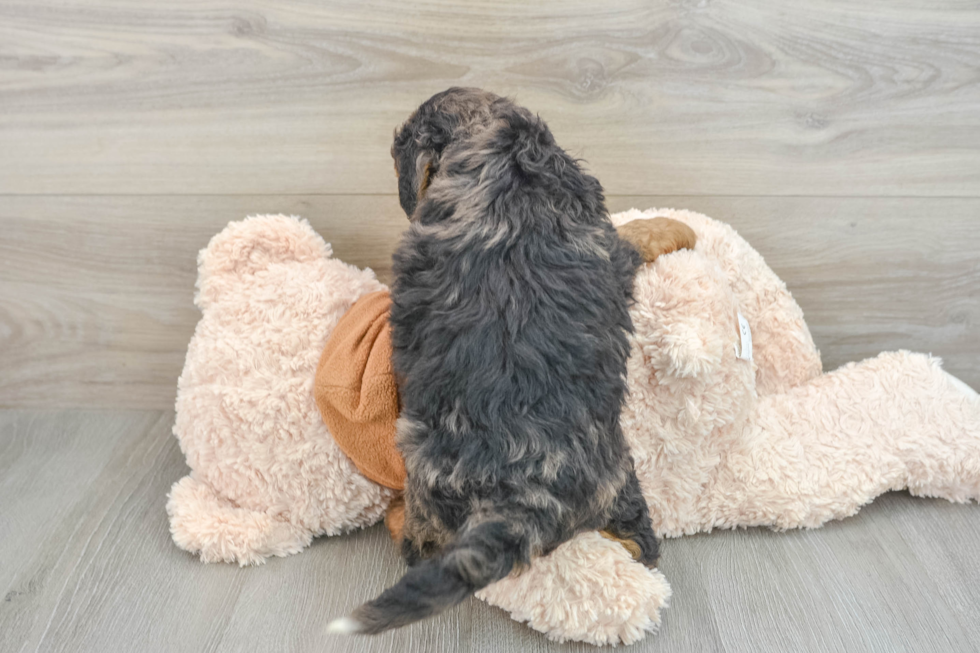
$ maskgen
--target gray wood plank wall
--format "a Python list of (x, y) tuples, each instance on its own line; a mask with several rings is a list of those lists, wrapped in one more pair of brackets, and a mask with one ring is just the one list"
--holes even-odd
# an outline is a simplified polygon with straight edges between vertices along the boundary
[(389, 150), (392, 131), (423, 98), (450, 85), (478, 85), (513, 96), (546, 117), (563, 146), (585, 158), (605, 186), (613, 209), (670, 205), (701, 210), (741, 228), (797, 293), (829, 367), (893, 348), (927, 350), (946, 357), (950, 371), (980, 386), (980, 83), (980, 13), (975, 2), (813, 2), (799, 5), (776, 1), (428, 3), (306, 1), (217, 3), (185, 0), (160, 5), (124, 0), (0, 2), (0, 288), (0, 405), (170, 407), (183, 352), (197, 316), (191, 303), (195, 252), (228, 221), (256, 212), (294, 212), (308, 217), (346, 260), (387, 274), (388, 256), (404, 224), (397, 205)]

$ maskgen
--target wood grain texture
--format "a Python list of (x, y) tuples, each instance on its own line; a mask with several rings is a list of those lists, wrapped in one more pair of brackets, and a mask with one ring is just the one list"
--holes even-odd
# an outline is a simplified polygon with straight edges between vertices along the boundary
[[(404, 570), (382, 526), (316, 541), (307, 551), (254, 568), (204, 564), (176, 548), (170, 539), (164, 506), (169, 486), (187, 472), (176, 441), (170, 434), (172, 411), (60, 411), (0, 410), (0, 650), (13, 652), (180, 651), (234, 652), (455, 653), (584, 653), (598, 650), (585, 644), (556, 644), (510, 620), (505, 613), (473, 599), (431, 621), (373, 638), (331, 638), (324, 633), (325, 624), (391, 584)], [(645, 652), (725, 651), (730, 653), (762, 651), (940, 652), (980, 649), (980, 572), (975, 563), (980, 532), (980, 508), (895, 494), (879, 498), (855, 517), (814, 530), (777, 533), (763, 529), (720, 532), (665, 541), (661, 567), (675, 590), (660, 631), (629, 650)]]
[[(404, 571), (382, 527), (317, 542), (307, 554), (245, 570), (231, 565), (205, 565), (172, 545), (164, 506), (170, 486), (187, 472), (176, 440), (170, 434), (173, 412), (0, 412), (4, 470), (0, 491), (4, 537), (0, 538), (0, 596), (0, 651), (101, 651), (324, 651), (326, 623), (395, 579)], [(456, 640), (460, 631), (457, 619), (466, 615), (465, 607), (434, 620), (376, 650), (426, 653)]]
[[(275, 212), (303, 215), (333, 246), (335, 255), (352, 264), (372, 267), (384, 281), (390, 280), (390, 255), (406, 222), (393, 196), (196, 196), (104, 196), (0, 197), (0, 370), (0, 406), (172, 408), (186, 347), (200, 314), (193, 304), (197, 252), (229, 221), (254, 213)], [(827, 370), (886, 350), (907, 349), (943, 356), (947, 370), (980, 389), (980, 219), (980, 199), (899, 198), (659, 197), (610, 197), (610, 208), (670, 206), (695, 209), (734, 225), (786, 282), (804, 310)]]
[(780, 0), (634, 0), (612, 3), (572, 0), (461, 3), (450, 0), (243, 1), (185, 0), (150, 4), (133, 0), (1, 0), (0, 21), (0, 193), (242, 194), (387, 193), (394, 187), (388, 154), (391, 132), (423, 98), (450, 85), (475, 85), (513, 96), (548, 119), (562, 145), (587, 159), (611, 193), (718, 195), (976, 196), (980, 173), (980, 15), (976, 1), (952, 0), (917, 2), (818, 0), (790, 7)]
[(393, 197), (302, 198), (230, 197), (0, 197), (0, 220), (5, 228), (0, 244), (0, 363), (6, 372), (0, 379), (0, 405), (172, 407), (187, 344), (200, 315), (193, 302), (197, 252), (230, 221), (258, 213), (303, 214), (332, 242), (336, 257), (385, 272), (390, 268), (390, 253), (406, 221)]
[[(827, 369), (900, 347), (942, 355), (948, 370), (980, 389), (980, 3), (975, 0), (811, 0), (669, 0), (498, 2), (359, 0), (172, 0), (164, 4), (122, 0), (0, 0), (0, 407), (106, 407), (102, 410), (0, 410), (0, 651), (567, 652), (595, 651), (590, 645), (553, 643), (475, 599), (425, 624), (372, 639), (328, 639), (324, 625), (394, 581), (403, 570), (382, 527), (318, 541), (304, 553), (253, 569), (201, 564), (171, 543), (164, 508), (166, 492), (187, 470), (170, 430), (177, 375), (199, 314), (192, 303), (198, 250), (229, 221), (259, 213), (301, 214), (333, 245), (336, 256), (390, 279), (390, 255), (406, 223), (395, 198), (389, 151), (391, 132), (423, 98), (450, 85), (477, 85), (514, 97), (546, 118), (559, 140), (604, 182), (612, 210), (663, 205), (696, 210), (733, 224), (789, 285), (806, 315)], [(716, 533), (665, 542), (662, 564), (675, 592), (661, 630), (632, 651), (980, 651), (980, 509), (891, 493), (850, 519), (813, 531)]]

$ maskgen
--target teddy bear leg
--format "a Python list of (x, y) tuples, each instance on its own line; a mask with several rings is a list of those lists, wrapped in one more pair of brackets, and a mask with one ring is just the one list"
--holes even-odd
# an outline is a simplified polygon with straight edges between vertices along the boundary
[(907, 457), (909, 469), (908, 490), (914, 495), (938, 497), (957, 502), (980, 500), (980, 395), (964, 382), (941, 369), (937, 360), (921, 356), (928, 361), (930, 370), (936, 378), (929, 386), (929, 395), (935, 403), (929, 412), (931, 433), (921, 441), (921, 452), (910, 451)]
[(661, 621), (660, 611), (667, 605), (672, 589), (661, 572), (633, 561), (624, 547), (592, 531), (579, 534), (547, 555), (533, 559), (529, 568), (509, 576), (477, 592), (476, 597), (507, 611), (515, 621), (523, 622), (555, 641), (579, 641), (597, 645), (632, 644), (658, 629)]
[(980, 400), (971, 388), (942, 369), (940, 360), (923, 354), (900, 351), (883, 353), (877, 357), (852, 366), (846, 372), (862, 389), (861, 398), (873, 407), (871, 413), (882, 453), (893, 457), (904, 469), (890, 489), (907, 489), (914, 495), (943, 498), (956, 502), (980, 499)]
[(621, 543), (630, 553), (634, 559), (651, 568), (656, 567), (659, 559), (659, 544), (652, 527), (647, 503), (642, 493), (635, 471), (631, 468), (627, 481), (617, 495), (609, 523), (601, 534), (608, 538)]
[(217, 494), (209, 485), (187, 475), (172, 487), (166, 508), (170, 518), (172, 538), (180, 548), (199, 555), (203, 562), (237, 562), (242, 566), (264, 563), (268, 556), (284, 556), (299, 552), (311, 542), (313, 534), (308, 530), (285, 521), (278, 520), (266, 513), (239, 507)]
[(906, 489), (914, 495), (943, 498), (958, 503), (980, 498), (980, 401), (969, 388), (943, 371), (937, 358), (899, 350), (842, 367), (788, 393), (763, 397), (749, 426), (729, 448), (726, 464), (717, 470), (715, 483), (704, 497), (705, 512), (685, 532), (696, 532), (708, 525), (729, 527), (767, 525), (781, 528), (813, 527), (857, 513), (861, 507), (885, 492)]
[[(837, 453), (835, 469), (826, 470), (830, 479), (849, 479), (853, 487), (850, 497), (854, 500), (863, 493), (865, 503), (884, 491), (906, 489), (913, 495), (943, 498), (957, 503), (980, 499), (980, 402), (970, 388), (944, 371), (939, 360), (923, 354), (898, 351), (882, 353), (877, 357), (843, 367), (824, 378), (826, 388), (824, 420), (831, 410), (837, 410), (841, 440), (828, 439), (833, 433), (818, 434), (826, 451), (831, 444)], [(815, 450), (808, 460), (820, 460), (819, 452)]]

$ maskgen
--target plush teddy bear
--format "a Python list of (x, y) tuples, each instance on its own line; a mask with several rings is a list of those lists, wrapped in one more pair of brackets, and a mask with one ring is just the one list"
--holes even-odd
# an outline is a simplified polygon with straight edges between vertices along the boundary
[[(980, 498), (980, 398), (970, 387), (942, 370), (939, 359), (903, 351), (892, 352), (824, 374), (798, 307), (762, 259), (730, 227), (693, 213), (673, 211), (671, 216), (690, 225), (698, 235), (698, 247), (659, 258), (636, 278), (635, 337), (629, 367), (630, 396), (622, 420), (657, 533), (672, 536), (725, 528), (765, 525), (780, 529), (819, 526), (828, 520), (849, 516), (884, 491), (907, 489), (913, 494), (960, 502)], [(636, 211), (614, 217), (623, 221), (640, 217)]]
[[(173, 484), (167, 505), (173, 539), (180, 548), (198, 554), (203, 561), (260, 564), (269, 556), (283, 556), (302, 551), (316, 535), (334, 535), (380, 521), (396, 492), (366, 477), (345, 454), (318, 412), (314, 389), (318, 362), (330, 359), (323, 346), (357, 300), (385, 290), (370, 270), (360, 270), (331, 257), (331, 249), (304, 220), (283, 216), (258, 216), (231, 223), (199, 253), (196, 304), (202, 310), (178, 384), (174, 431), (192, 473)], [(662, 574), (635, 562), (622, 545), (593, 533), (583, 533), (533, 565), (524, 579), (539, 578), (533, 586), (514, 585), (510, 590), (488, 588), (488, 599), (555, 639), (571, 639), (597, 643), (633, 642), (657, 626), (671, 589)], [(354, 401), (339, 407), (369, 423), (394, 419), (383, 411), (365, 415)], [(345, 367), (368, 369), (372, 359), (347, 358)], [(392, 466), (375, 466), (373, 478), (386, 483)]]
[[(635, 283), (634, 344), (629, 366), (630, 393), (622, 420), (657, 533), (672, 536), (723, 527), (766, 525), (778, 528), (813, 526), (852, 514), (883, 491), (908, 487), (914, 493), (963, 501), (980, 497), (980, 400), (970, 388), (942, 371), (937, 360), (900, 351), (824, 374), (799, 307), (758, 253), (726, 225), (694, 213), (664, 210), (613, 215), (616, 224), (665, 215), (690, 226), (698, 235), (695, 250), (674, 252), (641, 269)], [(358, 298), (384, 289), (369, 270), (359, 270), (330, 257), (330, 249), (305, 222), (282, 216), (262, 216), (231, 224), (200, 253), (197, 303), (202, 312), (179, 383), (175, 431), (192, 472), (173, 486), (167, 507), (176, 544), (208, 561), (260, 563), (268, 556), (299, 552), (314, 536), (341, 532), (379, 521), (396, 492), (368, 479), (344, 453), (323, 422), (314, 399), (314, 376), (329, 334)], [(635, 563), (624, 547), (595, 533), (583, 533), (518, 574), (483, 589), (478, 596), (554, 639), (629, 644), (656, 627), (671, 590), (661, 573)]]

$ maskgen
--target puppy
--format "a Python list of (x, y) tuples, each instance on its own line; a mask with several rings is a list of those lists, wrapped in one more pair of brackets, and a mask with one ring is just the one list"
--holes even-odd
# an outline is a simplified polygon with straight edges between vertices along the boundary
[(400, 200), (411, 224), (394, 256), (391, 319), (394, 362), (402, 405), (397, 438), (407, 469), (403, 554), (412, 568), (395, 586), (331, 626), (333, 631), (377, 633), (434, 615), (551, 551), (580, 532), (600, 529), (631, 545), (642, 563), (656, 565), (658, 544), (619, 423), (632, 327), (629, 311), (634, 273), (642, 261), (640, 253), (618, 237), (608, 217), (600, 184), (558, 146), (544, 121), (504, 98), (476, 89), (452, 88), (428, 99), (396, 132), (393, 148)]

